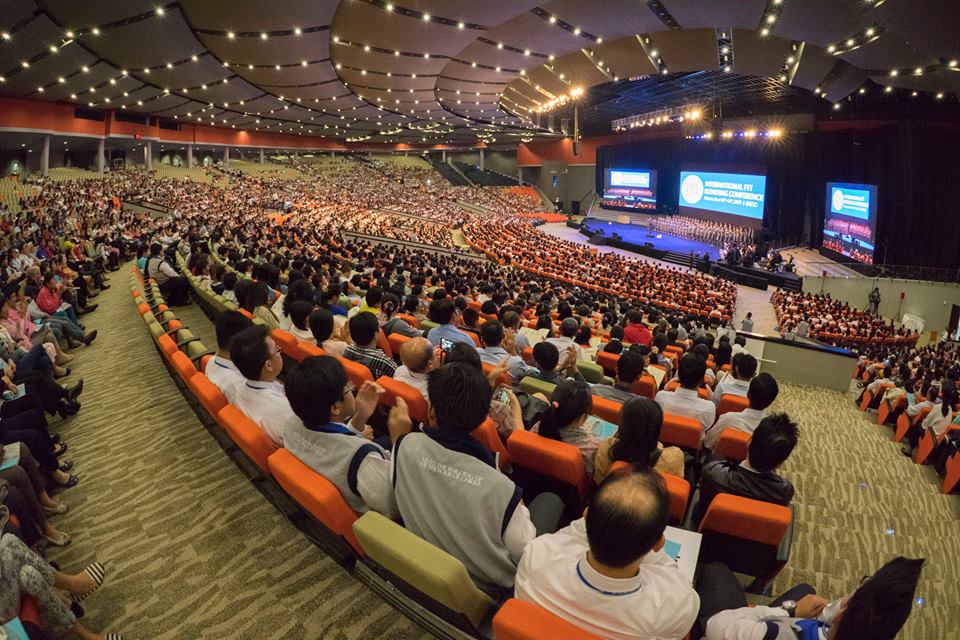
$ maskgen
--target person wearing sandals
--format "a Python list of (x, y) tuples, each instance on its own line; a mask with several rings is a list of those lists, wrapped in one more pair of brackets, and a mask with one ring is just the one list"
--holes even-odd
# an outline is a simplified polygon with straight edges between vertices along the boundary
[[(48, 629), (69, 630), (80, 640), (124, 640), (118, 633), (101, 633), (89, 630), (76, 620), (84, 613), (79, 604), (99, 589), (105, 579), (106, 571), (100, 563), (93, 563), (77, 574), (67, 574), (56, 569), (32, 551), (16, 536), (8, 533), (0, 536), (0, 622), (5, 623), (18, 615), (21, 597), (27, 595), (34, 597), (39, 606), (43, 626)], [(56, 589), (65, 591), (74, 602), (69, 607)], [(9, 515), (5, 507), (0, 507), (0, 521), (5, 521)]]

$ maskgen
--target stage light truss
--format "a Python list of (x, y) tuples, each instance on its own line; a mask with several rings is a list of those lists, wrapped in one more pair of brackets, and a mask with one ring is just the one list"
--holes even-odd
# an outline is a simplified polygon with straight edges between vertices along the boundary
[(622, 131), (635, 128), (668, 124), (678, 124), (687, 121), (699, 121), (703, 116), (703, 110), (699, 105), (667, 108), (617, 119), (611, 121), (611, 127), (613, 131)]

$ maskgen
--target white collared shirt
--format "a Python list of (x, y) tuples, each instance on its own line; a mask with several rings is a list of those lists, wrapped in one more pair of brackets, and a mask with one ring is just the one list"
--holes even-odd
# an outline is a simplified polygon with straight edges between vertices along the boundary
[(700, 398), (698, 392), (681, 387), (672, 392), (664, 390), (657, 393), (655, 400), (662, 407), (664, 412), (669, 414), (690, 417), (700, 422), (701, 426), (705, 430), (713, 424), (716, 417), (716, 405), (711, 401)]
[(246, 380), (237, 390), (235, 405), (242, 410), (245, 415), (260, 426), (277, 446), (282, 446), (284, 427), (287, 421), (295, 416), (286, 397), (283, 385), (275, 380), (270, 382)]
[(235, 404), (237, 393), (240, 386), (244, 384), (245, 379), (232, 361), (218, 356), (214, 356), (207, 362), (204, 373), (211, 382), (220, 389), (229, 403)]
[(750, 380), (740, 380), (735, 378), (732, 374), (727, 374), (717, 385), (713, 392), (713, 400), (715, 404), (719, 405), (723, 395), (728, 394), (746, 398), (750, 383)]
[(575, 343), (573, 339), (569, 337), (562, 336), (548, 338), (544, 341), (556, 345), (560, 353), (560, 360), (563, 361), (567, 349), (571, 346), (575, 348), (577, 361), (583, 361), (583, 356), (582, 351), (579, 346)]
[(766, 411), (748, 408), (741, 412), (728, 412), (720, 416), (715, 424), (704, 431), (703, 443), (705, 448), (713, 450), (723, 430), (729, 428), (739, 430), (751, 435), (766, 415)]
[(411, 372), (406, 365), (402, 365), (397, 368), (392, 376), (394, 380), (402, 382), (420, 391), (425, 399), (429, 399), (427, 388), (427, 373)]
[(533, 602), (582, 629), (608, 640), (665, 639), (680, 639), (689, 631), (698, 613), (700, 598), (680, 572), (676, 562), (661, 551), (652, 551), (643, 558), (637, 576), (626, 579), (615, 579), (600, 574), (586, 560), (588, 548), (585, 520), (581, 518), (554, 534), (539, 536), (528, 544), (519, 565), (515, 585), (516, 598)]

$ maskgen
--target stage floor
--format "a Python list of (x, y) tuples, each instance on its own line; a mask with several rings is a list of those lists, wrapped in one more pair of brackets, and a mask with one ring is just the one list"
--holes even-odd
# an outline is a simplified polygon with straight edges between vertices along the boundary
[(616, 223), (595, 219), (585, 219), (584, 224), (592, 231), (603, 229), (605, 237), (609, 238), (615, 231), (624, 240), (631, 243), (642, 245), (647, 242), (651, 242), (656, 249), (686, 254), (693, 252), (701, 257), (705, 252), (710, 254), (711, 259), (715, 261), (719, 259), (719, 248), (697, 241), (666, 234), (655, 234), (661, 237), (647, 237), (649, 230), (645, 227), (637, 225)]

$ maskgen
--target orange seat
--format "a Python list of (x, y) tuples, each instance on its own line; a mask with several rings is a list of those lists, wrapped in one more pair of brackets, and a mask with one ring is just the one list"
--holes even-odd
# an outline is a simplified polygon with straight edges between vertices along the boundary
[(378, 333), (378, 346), (388, 357), (392, 359), (395, 355), (390, 342), (385, 334), (381, 328)]
[[(671, 524), (678, 524), (684, 520), (690, 495), (690, 484), (684, 479), (674, 475), (657, 472), (663, 481), (668, 497), (668, 516)], [(624, 461), (615, 461), (610, 468), (610, 474), (629, 468), (629, 464)]]
[(350, 381), (352, 382), (356, 389), (359, 389), (365, 381), (373, 381), (373, 377), (370, 371), (366, 366), (339, 356), (337, 361), (340, 361), (344, 368)]
[(268, 459), (269, 468), (274, 478), (288, 495), (329, 530), (352, 547), (356, 554), (362, 557), (364, 553), (353, 532), (353, 523), (358, 519), (358, 515), (345, 500), (336, 486), (302, 462), (286, 449), (280, 448), (270, 455)]
[(207, 364), (213, 355), (208, 353), (201, 357), (198, 369), (201, 371), (205, 371)]
[(238, 308), (239, 312), (243, 315), (247, 317), (248, 319), (253, 320), (254, 317), (252, 313), (243, 308)]
[(905, 411), (898, 416), (896, 429), (893, 438), (895, 442), (900, 442), (906, 435), (912, 425), (919, 425), (930, 411), (930, 407), (923, 407), (912, 419)]
[(480, 426), (471, 433), (472, 436), (486, 446), (487, 449), (499, 455), (498, 463), (500, 468), (505, 468), (510, 462), (510, 454), (499, 435), (493, 422), (488, 416)]
[(606, 375), (613, 377), (615, 377), (617, 372), (617, 364), (620, 358), (620, 354), (598, 351), (596, 355), (596, 363), (602, 367)]
[(956, 453), (947, 461), (946, 468), (946, 472), (942, 487), (942, 493), (947, 494), (951, 493), (960, 483), (960, 453)]
[(198, 372), (196, 368), (187, 355), (178, 350), (170, 358), (171, 364), (182, 380), (186, 383)]
[(411, 419), (422, 424), (428, 424), (428, 404), (421, 392), (417, 389), (407, 384), (387, 376), (382, 376), (376, 382), (384, 389), (384, 393), (379, 395), (379, 403), (390, 407), (395, 406), (397, 397), (402, 397), (406, 402)]
[(895, 401), (892, 404), (888, 401), (881, 401), (877, 415), (877, 424), (880, 425), (886, 424), (888, 419), (891, 414), (905, 407), (907, 400), (906, 393), (897, 397)]
[[(498, 379), (498, 383), (509, 387), (512, 385), (512, 381), (507, 371), (504, 371)], [(483, 371), (485, 376), (489, 376), (495, 368), (495, 366), (484, 362), (482, 365)]]
[(664, 416), (660, 440), (665, 445), (674, 445), (687, 450), (696, 452), (700, 450), (702, 438), (702, 428), (700, 423), (693, 418), (664, 413)]
[(619, 425), (621, 411), (623, 405), (612, 400), (595, 395), (592, 397), (593, 405), (592, 414), (611, 423)]
[(507, 443), (507, 448), (514, 466), (530, 470), (535, 473), (573, 487), (582, 502), (586, 496), (590, 486), (590, 479), (587, 477), (582, 456), (579, 449), (573, 445), (546, 438), (532, 432), (517, 430), (512, 433)]
[[(671, 380), (665, 385), (664, 390), (669, 391), (675, 391), (680, 388), (680, 384), (678, 380)], [(698, 393), (699, 397), (703, 399), (709, 400), (713, 399), (710, 393), (705, 387), (698, 387)]]
[(280, 329), (275, 329), (271, 332), (271, 336), (285, 355), (298, 361), (302, 360), (304, 356), (298, 345), (299, 341), (294, 335), (287, 331)]
[(866, 411), (870, 404), (873, 398), (873, 393), (869, 390), (865, 390), (862, 397), (859, 407), (859, 411)]
[(169, 361), (175, 353), (180, 353), (173, 339), (167, 335), (161, 335), (157, 340), (165, 359)]
[(730, 428), (725, 428), (721, 433), (719, 438), (714, 448), (714, 453), (733, 461), (742, 461), (746, 459), (748, 454), (749, 444), (751, 436), (747, 433), (738, 429)]
[(720, 401), (717, 412), (717, 418), (727, 412), (741, 412), (749, 408), (749, 402), (746, 397), (734, 395), (735, 394), (723, 394)]
[(187, 383), (190, 390), (211, 417), (215, 416), (228, 404), (226, 398), (217, 386), (209, 380), (204, 373), (199, 372), (190, 378)]
[(504, 603), (493, 618), (494, 637), (498, 640), (541, 640), (545, 638), (553, 638), (559, 640), (602, 640), (597, 636), (590, 633), (557, 616), (536, 604), (512, 598)]
[(925, 464), (938, 445), (942, 443), (948, 433), (952, 431), (956, 431), (960, 430), (960, 425), (951, 425), (940, 437), (936, 437), (931, 430), (925, 428), (915, 452), (914, 461), (918, 464)]
[(396, 332), (395, 332), (386, 337), (391, 349), (391, 356), (399, 360), (400, 350), (403, 344), (412, 339), (409, 337)]
[(298, 346), (301, 351), (304, 355), (304, 357), (310, 357), (314, 356), (329, 355), (325, 351), (316, 345), (305, 341), (301, 341)]
[(534, 362), (533, 355), (533, 351), (532, 347), (526, 347), (521, 354), (522, 359), (529, 364), (533, 364)]
[(728, 494), (721, 493), (714, 497), (700, 523), (698, 531), (703, 534), (699, 562), (704, 564), (717, 561), (724, 562), (734, 572), (754, 576), (756, 589), (767, 587), (786, 562), (777, 558), (778, 550), (786, 535), (791, 524), (792, 512), (788, 507)]
[(657, 392), (656, 380), (651, 376), (645, 374), (636, 380), (633, 391), (638, 395), (647, 397), (653, 399)]
[(399, 313), (397, 316), (407, 322), (411, 326), (417, 329), (421, 327), (418, 319), (414, 316), (407, 314)]
[(39, 606), (36, 600), (33, 596), (26, 594), (21, 594), (19, 610), (17, 616), (23, 623), (30, 623), (41, 629), (43, 628)]
[(228, 433), (235, 444), (265, 473), (269, 473), (268, 458), (277, 450), (276, 446), (263, 430), (237, 407), (229, 404), (217, 414), (217, 421)]

